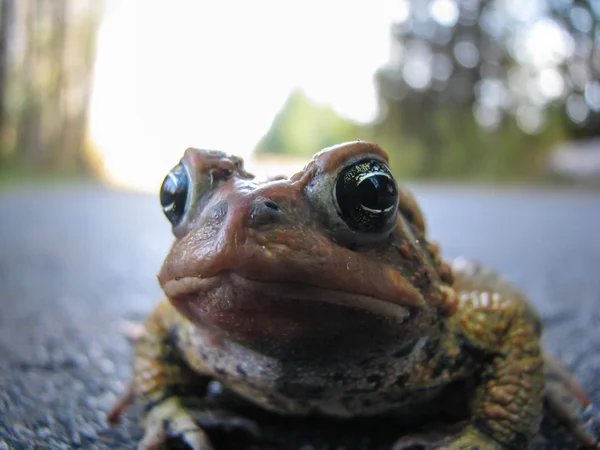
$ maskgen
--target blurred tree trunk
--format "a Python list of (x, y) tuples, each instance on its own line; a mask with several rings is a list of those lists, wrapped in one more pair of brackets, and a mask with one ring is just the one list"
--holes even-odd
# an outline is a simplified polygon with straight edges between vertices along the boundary
[(14, 30), (8, 42), (7, 59), (11, 68), (2, 100), (5, 110), (5, 120), (0, 122), (0, 134), (2, 138), (2, 147), (10, 150), (11, 161), (15, 164), (37, 171), (71, 173), (88, 171), (90, 167), (86, 149), (86, 133), (91, 81), (95, 58), (96, 35), (102, 12), (102, 2), (97, 0), (21, 0), (14, 5)]
[[(10, 39), (11, 25), (13, 18), (13, 0), (1, 0), (0, 9), (0, 133), (4, 128), (5, 109), (6, 88), (7, 76), (9, 69), (8, 64), (9, 60), (8, 53), (8, 43)], [(0, 146), (0, 167), (2, 163), (5, 155), (5, 153), (3, 146)]]

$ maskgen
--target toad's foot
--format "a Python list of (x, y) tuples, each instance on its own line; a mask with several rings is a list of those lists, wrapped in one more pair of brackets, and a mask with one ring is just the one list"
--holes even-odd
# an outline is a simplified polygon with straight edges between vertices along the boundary
[(600, 441), (600, 416), (597, 409), (591, 402), (577, 381), (564, 364), (546, 352), (544, 369), (545, 377), (545, 394), (546, 404), (549, 410), (570, 432), (579, 442), (587, 448), (597, 448)]
[(574, 435), (579, 438), (581, 442), (589, 448), (600, 448), (600, 414), (597, 408), (593, 404), (589, 404), (586, 408), (582, 408), (579, 412), (580, 424), (574, 431)]
[(393, 446), (393, 450), (505, 450), (505, 447), (484, 434), (471, 427), (467, 427), (461, 432), (456, 434), (446, 431), (431, 431), (419, 434), (405, 436), (399, 439)]
[(200, 407), (189, 406), (179, 399), (174, 397), (162, 402), (152, 408), (145, 417), (144, 423), (146, 432), (143, 439), (138, 446), (138, 450), (156, 450), (168, 448), (168, 443), (174, 443), (178, 441), (186, 445), (192, 450), (214, 450), (205, 430), (209, 428), (218, 428), (228, 431), (235, 431), (240, 430), (256, 436), (260, 434), (257, 425), (251, 421), (234, 415), (225, 411), (204, 409)]

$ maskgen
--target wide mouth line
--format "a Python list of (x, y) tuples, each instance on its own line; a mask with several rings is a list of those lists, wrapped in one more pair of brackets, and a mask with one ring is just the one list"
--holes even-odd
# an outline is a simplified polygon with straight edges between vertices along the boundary
[(334, 288), (330, 288), (295, 280), (286, 281), (263, 279), (257, 279), (241, 275), (232, 271), (224, 271), (205, 278), (189, 276), (173, 279), (166, 282), (164, 286), (165, 292), (170, 298), (185, 295), (196, 295), (201, 298), (203, 293), (222, 285), (229, 284), (241, 289), (263, 294), (269, 297), (278, 297), (285, 300), (308, 301), (327, 303), (343, 307), (363, 310), (382, 315), (395, 317), (404, 321), (410, 314), (408, 308), (402, 305), (369, 294), (350, 292)]

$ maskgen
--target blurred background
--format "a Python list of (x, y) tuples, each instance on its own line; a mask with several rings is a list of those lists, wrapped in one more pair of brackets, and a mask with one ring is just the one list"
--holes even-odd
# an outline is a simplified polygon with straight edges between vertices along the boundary
[[(543, 343), (572, 369), (600, 406), (600, 333), (592, 332), (600, 322), (600, 194), (600, 0), (0, 0), (0, 448), (67, 448), (132, 449), (142, 433), (133, 411), (122, 426), (107, 430), (105, 416), (130, 375), (131, 347), (122, 334), (123, 320), (142, 321), (161, 293), (155, 276), (172, 241), (169, 222), (163, 217), (157, 196), (160, 184), (188, 146), (223, 150), (244, 157), (250, 170), (260, 175), (292, 174), (322, 147), (355, 139), (376, 141), (390, 153), (392, 168), (401, 182), (408, 181), (427, 217), (431, 238), (442, 244), (444, 257), (468, 256), (498, 270), (529, 296), (546, 325)], [(331, 448), (376, 447), (358, 428), (323, 447), (321, 435), (291, 423), (289, 431), (272, 429), (275, 443), (306, 443), (293, 448)], [(563, 439), (535, 449), (575, 449)]]
[(377, 141), (390, 153), (395, 174), (408, 179), (443, 179), (503, 182), (600, 184), (600, 0), (307, 0), (300, 2), (269, 0), (174, 0), (168, 3), (157, 0), (2, 0), (0, 46), (0, 183), (81, 176), (97, 177), (122, 185), (155, 191), (187, 146), (221, 149), (245, 157), (256, 172), (289, 172), (300, 168), (313, 153), (328, 145), (356, 139)]

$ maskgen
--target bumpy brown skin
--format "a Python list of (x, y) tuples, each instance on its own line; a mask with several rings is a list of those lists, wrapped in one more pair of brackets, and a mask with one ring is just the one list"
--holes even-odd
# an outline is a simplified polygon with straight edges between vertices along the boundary
[(339, 145), (317, 154), (304, 170), (289, 178), (257, 183), (243, 169), (241, 160), (222, 153), (188, 149), (183, 157), (194, 187), (188, 198), (188, 212), (173, 229), (176, 239), (158, 277), (167, 298), (157, 306), (146, 321), (144, 335), (137, 341), (134, 366), (133, 393), (143, 406), (146, 435), (139, 448), (158, 448), (169, 434), (178, 434), (194, 449), (212, 448), (201, 424), (217, 420), (251, 429), (252, 423), (224, 411), (213, 411), (202, 400), (207, 382), (214, 379), (253, 404), (281, 414), (347, 417), (395, 414), (399, 421), (439, 408), (445, 395), (462, 385), (466, 393), (450, 407), (463, 406), (469, 412), (466, 425), (453, 435), (432, 434), (400, 438), (395, 448), (404, 449), (418, 441), (426, 448), (465, 450), (482, 449), (525, 449), (538, 430), (544, 399), (582, 443), (593, 448), (597, 442), (581, 411), (590, 405), (574, 380), (540, 349), (540, 320), (518, 292), (492, 272), (467, 261), (443, 262), (436, 246), (427, 241), (423, 216), (411, 193), (399, 186), (398, 212), (389, 228), (379, 233), (359, 233), (347, 225), (333, 194), (340, 169), (365, 158), (387, 163), (387, 154), (373, 143), (356, 142)]

